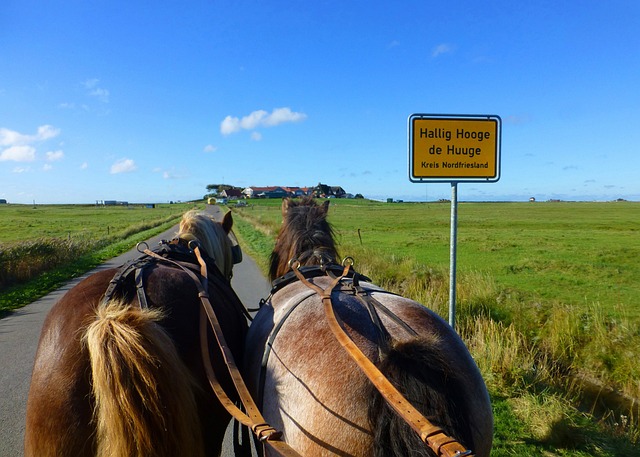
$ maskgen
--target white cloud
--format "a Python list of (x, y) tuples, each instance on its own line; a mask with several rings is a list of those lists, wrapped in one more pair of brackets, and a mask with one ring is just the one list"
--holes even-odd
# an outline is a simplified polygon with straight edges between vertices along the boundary
[(16, 167), (11, 171), (14, 173), (23, 173), (28, 172), (30, 171), (30, 167)]
[(273, 110), (272, 114), (266, 117), (264, 121), (264, 125), (270, 126), (274, 126), (278, 125), (282, 123), (293, 122), (298, 122), (302, 121), (306, 119), (307, 115), (303, 113), (292, 112), (290, 108), (286, 107), (284, 108), (278, 108)]
[(235, 117), (228, 116), (221, 122), (220, 130), (223, 135), (227, 135), (236, 132), (240, 130), (240, 120)]
[(240, 122), (240, 127), (247, 130), (252, 130), (259, 126), (264, 121), (265, 121), (268, 116), (267, 112), (263, 110), (257, 110), (242, 118)]
[(88, 79), (82, 83), (87, 90), (89, 95), (96, 98), (103, 103), (109, 103), (109, 96), (110, 94), (108, 90), (98, 86), (100, 80), (96, 78), (91, 78), (93, 79)]
[(212, 153), (216, 151), (217, 151), (218, 148), (210, 144), (204, 147), (203, 151), (208, 153)]
[(54, 167), (50, 164), (44, 164), (43, 167), (43, 171), (48, 171), (52, 169)]
[[(50, 125), (47, 124), (39, 126), (35, 134), (25, 134), (5, 128), (0, 128), (0, 147), (6, 147), (6, 149), (0, 149), (0, 161), (31, 162), (36, 159), (36, 151), (35, 144), (46, 141), (59, 135), (61, 130)], [(63, 151), (55, 151), (61, 153)]]
[(27, 162), (31, 162), (35, 160), (35, 153), (36, 151), (34, 147), (25, 145), (21, 145), (19, 146), (13, 146), (6, 149), (0, 152), (0, 162), (4, 161)]
[(80, 169), (84, 170), (88, 168), (89, 166), (87, 162), (83, 162), (80, 166)]
[(44, 141), (51, 138), (58, 136), (60, 132), (60, 129), (57, 129), (50, 125), (45, 125), (38, 127), (38, 131), (35, 139), (38, 141)]
[(0, 146), (16, 146), (29, 145), (37, 142), (41, 142), (57, 136), (60, 134), (60, 129), (57, 129), (50, 125), (43, 125), (38, 128), (36, 134), (32, 135), (25, 134), (5, 128), (0, 128)]
[(243, 130), (253, 130), (259, 127), (271, 127), (279, 125), (283, 123), (292, 122), (299, 122), (306, 119), (307, 115), (303, 113), (294, 112), (288, 107), (274, 109), (270, 114), (264, 110), (258, 110), (254, 111), (248, 115), (241, 118), (230, 116), (225, 117), (220, 126), (220, 130), (223, 135), (228, 135)]
[(453, 47), (451, 45), (444, 43), (437, 45), (432, 51), (432, 57), (435, 58), (443, 54), (449, 53), (453, 51)]
[(99, 82), (99, 79), (95, 78), (91, 78), (93, 79), (89, 79), (85, 80), (82, 84), (88, 89), (91, 89), (95, 87), (96, 87)]
[(110, 92), (106, 89), (101, 88), (97, 88), (89, 92), (89, 95), (94, 97), (96, 98), (103, 103), (109, 103), (109, 98)]
[(111, 167), (110, 172), (112, 174), (116, 174), (130, 172), (134, 171), (137, 168), (134, 161), (130, 159), (123, 158), (114, 163)]
[(15, 131), (10, 130), (5, 128), (0, 128), (0, 146), (8, 146), (20, 144), (28, 142), (28, 136)]
[(262, 138), (262, 134), (258, 132), (252, 132), (251, 135), (251, 139), (254, 141), (260, 141)]
[(184, 179), (187, 175), (179, 173), (176, 173), (175, 170), (171, 169), (172, 170), (166, 170), (162, 172), (162, 175), (163, 179)]
[(54, 151), (50, 151), (46, 152), (46, 154), (47, 160), (51, 162), (61, 160), (64, 156), (64, 154), (62, 150), (58, 150)]

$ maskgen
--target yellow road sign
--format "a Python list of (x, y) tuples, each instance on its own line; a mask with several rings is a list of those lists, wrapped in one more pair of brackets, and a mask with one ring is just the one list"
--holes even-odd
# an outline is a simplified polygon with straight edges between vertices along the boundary
[(497, 182), (500, 176), (500, 160), (501, 118), (494, 115), (469, 115), (461, 116), (414, 114), (409, 117), (409, 179), (414, 182), (438, 182), (442, 181), (459, 182)]

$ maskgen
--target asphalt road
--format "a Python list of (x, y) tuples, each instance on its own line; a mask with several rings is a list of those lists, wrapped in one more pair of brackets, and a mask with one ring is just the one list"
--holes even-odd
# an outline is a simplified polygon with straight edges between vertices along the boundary
[[(66, 284), (56, 291), (12, 313), (0, 320), (0, 457), (15, 457), (24, 455), (23, 446), (26, 404), (32, 368), (41, 328), (49, 309), (69, 290), (83, 278), (100, 270), (119, 266), (125, 262), (140, 255), (135, 248), (130, 251), (107, 262), (89, 273)], [(260, 299), (267, 296), (270, 286), (253, 260), (245, 252), (243, 261), (235, 266), (232, 284), (243, 303), (250, 308), (256, 307)], [(147, 241), (149, 246), (153, 246), (163, 239), (171, 239), (177, 231), (177, 226)], [(207, 209), (217, 217), (221, 216), (220, 207), (210, 205)], [(228, 457), (233, 456), (232, 447), (224, 445), (223, 456)]]

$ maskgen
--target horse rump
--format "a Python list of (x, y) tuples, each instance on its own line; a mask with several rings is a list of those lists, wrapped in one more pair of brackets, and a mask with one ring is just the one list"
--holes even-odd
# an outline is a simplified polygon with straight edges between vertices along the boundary
[(97, 456), (167, 456), (184, 455), (203, 456), (204, 452), (194, 393), (195, 383), (180, 358), (172, 339), (159, 323), (163, 316), (159, 309), (145, 309), (116, 300), (98, 305), (94, 319), (87, 328), (83, 341), (90, 355), (93, 394), (95, 401), (94, 419), (97, 430)]
[[(467, 413), (461, 391), (462, 384), (457, 373), (453, 372), (448, 362), (437, 348), (437, 343), (420, 337), (406, 342), (396, 342), (378, 365), (379, 369), (413, 406), (417, 408), (429, 421), (438, 426), (449, 436), (456, 438), (461, 444), (473, 448), (473, 440)], [(372, 399), (369, 405), (368, 415), (373, 435), (375, 457), (402, 456), (420, 456), (437, 457), (412, 428), (392, 409), (374, 386), (369, 384), (368, 398)]]

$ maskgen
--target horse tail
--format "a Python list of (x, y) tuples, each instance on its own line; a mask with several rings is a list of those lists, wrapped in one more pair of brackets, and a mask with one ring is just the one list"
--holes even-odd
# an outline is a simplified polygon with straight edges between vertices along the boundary
[[(395, 343), (377, 367), (403, 395), (415, 407), (430, 421), (441, 428), (447, 434), (472, 449), (474, 444), (465, 404), (462, 400), (461, 390), (462, 386), (461, 374), (453, 372), (444, 355), (438, 349), (437, 341), (429, 341), (425, 339), (415, 339), (407, 342)], [(425, 456), (434, 457), (435, 455), (421, 440), (417, 433), (391, 408), (374, 386), (370, 385), (369, 396), (372, 400), (369, 406), (368, 414), (373, 433), (375, 457), (390, 456)]]
[(162, 312), (156, 309), (142, 309), (116, 300), (97, 306), (95, 319), (88, 327), (84, 336), (84, 342), (90, 356), (93, 395), (95, 399), (94, 418), (97, 430), (97, 456), (149, 456), (165, 457), (180, 455), (203, 456), (204, 452), (194, 393), (194, 382), (180, 358), (172, 340), (158, 322), (162, 317)]

